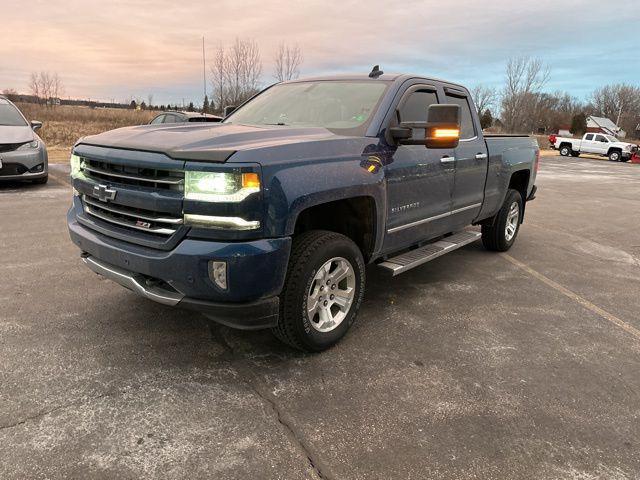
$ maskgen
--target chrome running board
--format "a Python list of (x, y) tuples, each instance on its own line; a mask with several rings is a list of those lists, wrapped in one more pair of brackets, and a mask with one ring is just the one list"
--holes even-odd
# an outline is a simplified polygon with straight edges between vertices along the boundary
[(471, 231), (462, 231), (437, 241), (406, 252), (382, 262), (377, 265), (395, 276), (460, 248), (481, 238), (481, 232)]

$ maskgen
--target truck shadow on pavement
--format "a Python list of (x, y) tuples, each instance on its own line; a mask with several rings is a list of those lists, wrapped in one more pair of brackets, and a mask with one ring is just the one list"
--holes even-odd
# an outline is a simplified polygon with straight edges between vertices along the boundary
[[(229, 328), (211, 321), (197, 313), (186, 310), (168, 308), (141, 298), (114, 285), (104, 295), (109, 297), (100, 300), (100, 305), (110, 305), (109, 309), (98, 317), (98, 336), (111, 338), (105, 345), (105, 363), (109, 364), (116, 350), (126, 356), (128, 362), (142, 369), (157, 366), (159, 361), (166, 368), (214, 367), (218, 363), (242, 359), (273, 367), (318, 356), (350, 355), (352, 350), (383, 348), (386, 341), (393, 337), (394, 341), (410, 343), (415, 339), (400, 337), (422, 324), (426, 333), (436, 325), (441, 324), (443, 311), (438, 291), (454, 294), (473, 288), (461, 282), (466, 266), (474, 262), (482, 264), (482, 257), (489, 256), (479, 244), (467, 246), (455, 253), (392, 279), (375, 265), (367, 268), (367, 292), (359, 315), (349, 334), (333, 348), (321, 354), (310, 354), (301, 352), (284, 345), (267, 330), (255, 331), (242, 331)], [(95, 317), (95, 309), (83, 312), (80, 316)], [(430, 349), (429, 345), (421, 344), (420, 349)], [(377, 337), (378, 346), (369, 345)], [(408, 318), (412, 326), (407, 330)], [(109, 352), (109, 342), (114, 350)]]

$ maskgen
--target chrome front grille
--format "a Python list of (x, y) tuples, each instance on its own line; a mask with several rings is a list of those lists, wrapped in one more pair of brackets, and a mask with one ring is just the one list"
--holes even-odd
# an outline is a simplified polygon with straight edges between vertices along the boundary
[(98, 182), (107, 182), (122, 185), (130, 185), (162, 190), (184, 191), (184, 172), (177, 170), (167, 170), (124, 165), (86, 158), (81, 158), (81, 163), (80, 168), (85, 176)]
[(183, 218), (173, 216), (169, 213), (157, 212), (126, 206), (102, 202), (96, 198), (86, 194), (82, 196), (84, 210), (86, 214), (119, 227), (144, 232), (148, 234), (162, 236), (169, 236), (176, 233), (183, 223)]

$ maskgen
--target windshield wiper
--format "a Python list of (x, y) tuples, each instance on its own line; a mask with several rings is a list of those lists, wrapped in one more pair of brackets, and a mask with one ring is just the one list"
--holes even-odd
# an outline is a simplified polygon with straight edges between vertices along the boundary
[(286, 124), (281, 122), (277, 122), (279, 123), (267, 123), (263, 125), (276, 126), (286, 126)]

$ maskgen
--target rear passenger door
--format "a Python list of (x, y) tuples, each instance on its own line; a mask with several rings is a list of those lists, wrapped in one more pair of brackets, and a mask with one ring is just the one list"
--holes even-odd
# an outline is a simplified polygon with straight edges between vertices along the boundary
[(586, 134), (580, 144), (580, 151), (584, 153), (592, 153), (596, 151), (595, 143), (594, 140), (595, 134)]
[(472, 114), (473, 103), (469, 98), (467, 92), (461, 89), (445, 87), (445, 103), (459, 105), (461, 110), (461, 133), (460, 142), (455, 151), (455, 168), (452, 203), (452, 228), (458, 229), (470, 224), (477, 216), (480, 211), (484, 198), (484, 193), (488, 161), (488, 154), (486, 145), (479, 126), (476, 121), (477, 117)]

